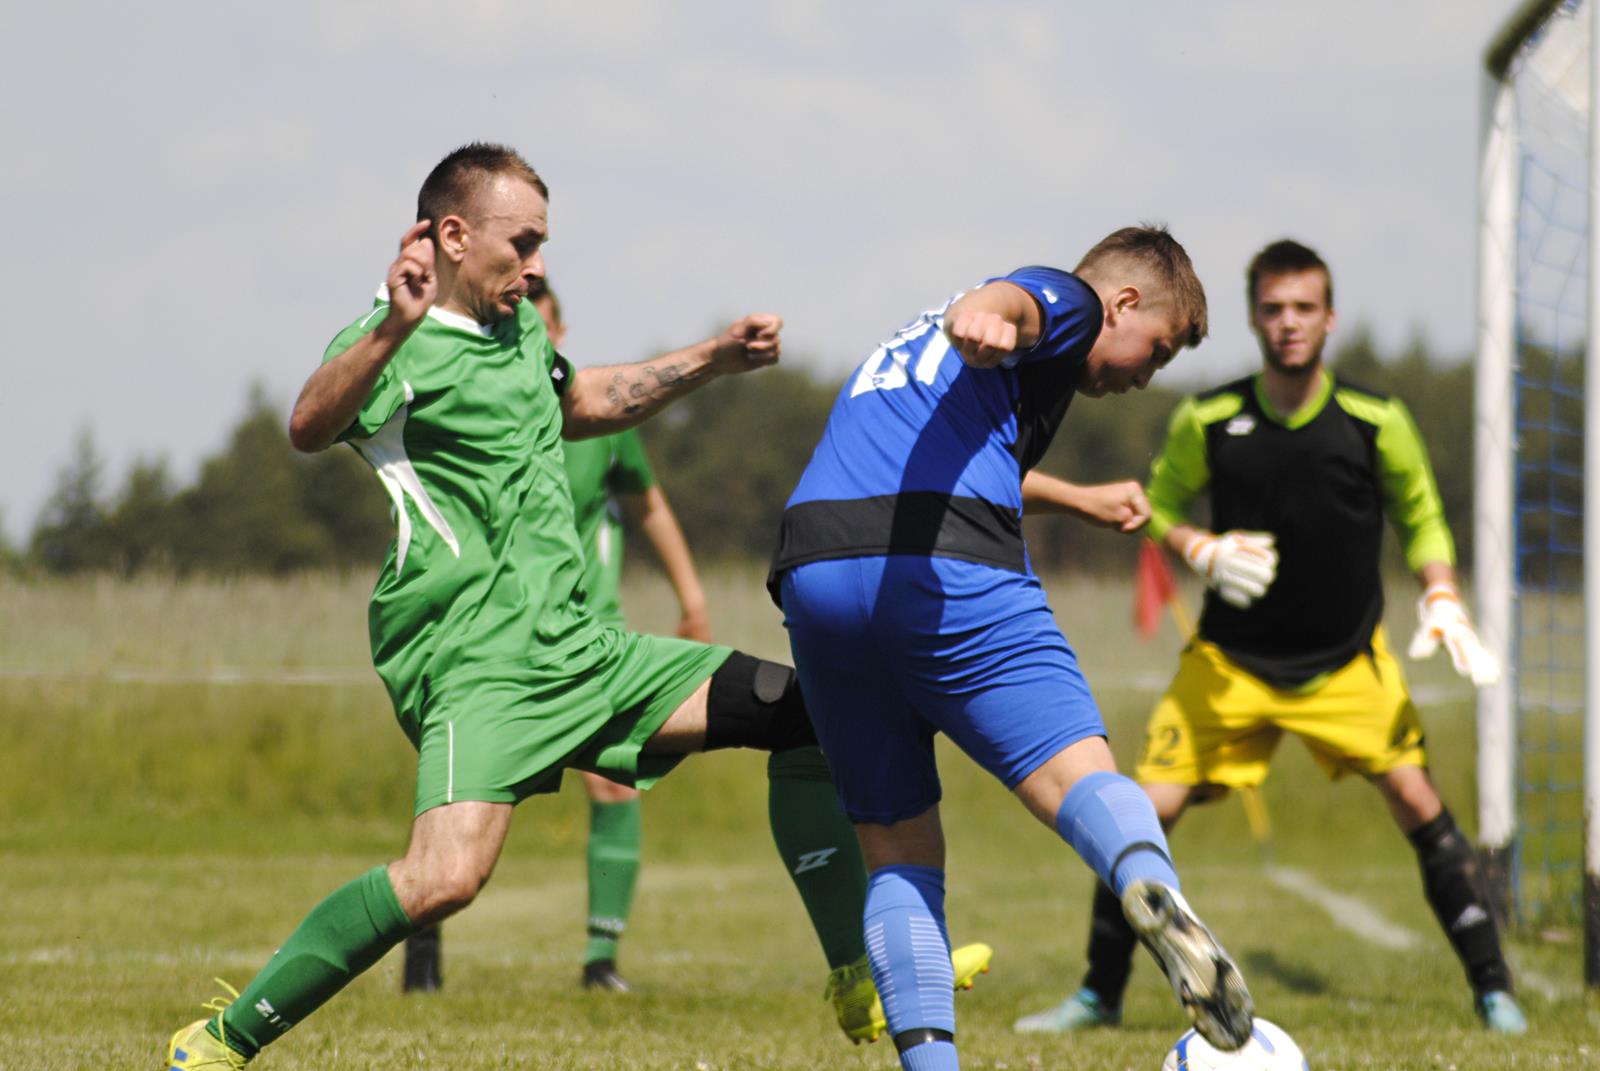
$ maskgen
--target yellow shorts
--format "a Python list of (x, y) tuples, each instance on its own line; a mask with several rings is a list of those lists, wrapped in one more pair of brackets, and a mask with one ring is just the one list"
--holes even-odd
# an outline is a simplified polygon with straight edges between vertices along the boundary
[(1334, 779), (1352, 770), (1370, 777), (1404, 765), (1426, 765), (1423, 730), (1399, 669), (1380, 628), (1373, 636), (1373, 656), (1360, 655), (1310, 690), (1304, 692), (1277, 690), (1235, 663), (1213, 644), (1197, 639), (1182, 653), (1178, 673), (1152, 713), (1135, 776), (1139, 782), (1242, 787), (1261, 785), (1283, 733), (1298, 735), (1319, 765)]

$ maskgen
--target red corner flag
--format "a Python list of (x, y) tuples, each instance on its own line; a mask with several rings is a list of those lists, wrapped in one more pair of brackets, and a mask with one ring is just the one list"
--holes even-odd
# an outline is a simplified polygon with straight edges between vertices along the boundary
[(1176, 598), (1176, 584), (1166, 560), (1159, 547), (1151, 540), (1144, 538), (1141, 542), (1136, 576), (1134, 620), (1140, 636), (1147, 641), (1154, 636), (1159, 627), (1163, 608)]

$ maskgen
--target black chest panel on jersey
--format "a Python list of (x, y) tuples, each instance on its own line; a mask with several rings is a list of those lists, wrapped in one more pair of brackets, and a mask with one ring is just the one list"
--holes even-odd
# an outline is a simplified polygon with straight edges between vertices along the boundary
[(1200, 632), (1253, 673), (1278, 686), (1291, 687), (1371, 651), (1371, 637), (1383, 614), (1379, 558), (1384, 520), (1376, 442), (1378, 426), (1349, 415), (1332, 395), (1309, 423), (1292, 430), (1267, 418), (1248, 379), (1213, 393), (1239, 393), (1244, 405), (1235, 416), (1206, 426), (1206, 447), (1211, 479), (1212, 529), (1220, 533), (1239, 528), (1274, 532), (1280, 560), (1277, 576), (1265, 596), (1243, 612), (1208, 591)]
[(1018, 400), (1016, 404), (1017, 437), (1012, 451), (1018, 460), (1020, 473), (1024, 475), (1038, 464), (1050, 445), (1071, 403), (1084, 368), (1083, 357), (1073, 360), (1061, 359), (1047, 360), (1021, 365), (1018, 370)]

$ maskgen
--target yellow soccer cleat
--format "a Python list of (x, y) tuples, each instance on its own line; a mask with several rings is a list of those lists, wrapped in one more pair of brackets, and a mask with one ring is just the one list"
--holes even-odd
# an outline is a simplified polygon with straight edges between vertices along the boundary
[(824, 997), (832, 1003), (839, 1026), (853, 1043), (875, 1042), (887, 1027), (886, 1018), (871, 973), (868, 959), (864, 956), (857, 960), (834, 969), (828, 976)]
[[(202, 1068), (238, 1071), (246, 1066), (247, 1058), (209, 1033), (206, 1027), (213, 1019), (217, 1019), (230, 1002), (229, 998), (218, 997), (201, 1005), (217, 1015), (199, 1020), (177, 1031), (170, 1040), (164, 1071), (189, 1071)], [(238, 993), (219, 979), (217, 981), (236, 998)]]
[(983, 943), (974, 943), (952, 950), (952, 964), (955, 990), (971, 990), (978, 975), (988, 973), (993, 952), (991, 947)]
[[(833, 1005), (839, 1026), (853, 1043), (874, 1042), (887, 1030), (886, 1017), (872, 977), (867, 958), (863, 958), (835, 969), (829, 975), (824, 995)], [(951, 957), (954, 988), (959, 991), (972, 988), (977, 975), (988, 972), (993, 953), (989, 945), (974, 943), (954, 950)]]

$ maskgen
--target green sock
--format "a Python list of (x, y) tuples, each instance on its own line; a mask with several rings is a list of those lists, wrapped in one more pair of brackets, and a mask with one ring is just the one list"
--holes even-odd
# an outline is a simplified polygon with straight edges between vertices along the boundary
[(585, 964), (603, 959), (616, 960), (619, 940), (626, 926), (640, 863), (641, 827), (641, 801), (635, 799), (624, 802), (590, 802), (590, 829), (587, 852), (588, 874), (588, 940), (584, 960)]
[(852, 824), (841, 810), (825, 758), (819, 747), (811, 746), (773, 753), (768, 760), (769, 818), (776, 846), (807, 910), (831, 969), (854, 962), (865, 955), (863, 913), (867, 880), (864, 864)]
[[(378, 961), (386, 952), (416, 929), (397, 901), (385, 866), (379, 866), (341, 887), (317, 905), (221, 1017), (227, 1033), (226, 1042), (249, 1058), (321, 1006), (356, 976)], [(218, 1035), (215, 1020), (208, 1029)]]

